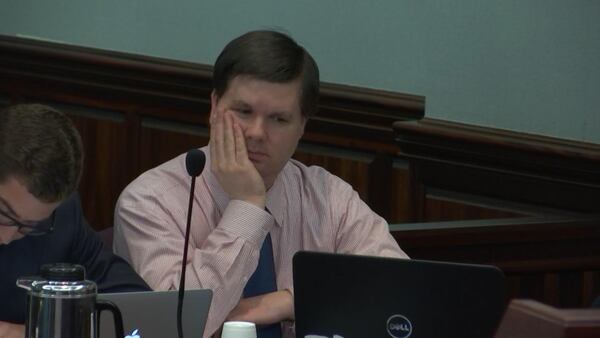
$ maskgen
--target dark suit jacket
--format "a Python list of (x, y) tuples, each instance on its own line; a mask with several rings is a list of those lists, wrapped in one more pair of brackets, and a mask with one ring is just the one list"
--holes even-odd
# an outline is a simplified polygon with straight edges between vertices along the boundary
[(6, 321), (16, 323), (24, 323), (26, 316), (26, 290), (16, 287), (15, 283), (18, 277), (37, 275), (41, 264), (63, 262), (81, 264), (86, 268), (86, 279), (96, 282), (98, 286), (99, 292), (139, 291), (150, 290), (146, 283), (135, 273), (128, 263), (108, 250), (84, 218), (80, 204), (79, 195), (75, 193), (63, 202), (55, 211), (55, 228), (53, 233), (41, 236), (27, 236), (4, 245), (0, 243), (0, 321)]

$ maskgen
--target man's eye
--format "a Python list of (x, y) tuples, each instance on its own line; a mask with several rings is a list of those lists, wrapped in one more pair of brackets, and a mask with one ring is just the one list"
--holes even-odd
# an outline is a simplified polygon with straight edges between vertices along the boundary
[(249, 115), (251, 112), (251, 110), (247, 108), (233, 108), (234, 111), (239, 114), (244, 115)]
[(272, 118), (275, 122), (280, 123), (287, 123), (288, 121), (288, 119), (284, 117), (278, 116), (273, 116)]

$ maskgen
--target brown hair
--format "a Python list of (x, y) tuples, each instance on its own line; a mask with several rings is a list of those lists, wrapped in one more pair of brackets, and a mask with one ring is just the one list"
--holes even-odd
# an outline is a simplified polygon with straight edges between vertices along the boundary
[(222, 96), (227, 89), (230, 81), (237, 76), (246, 75), (270, 82), (287, 83), (302, 77), (301, 108), (302, 114), (308, 118), (316, 113), (319, 93), (319, 72), (317, 64), (309, 53), (289, 36), (279, 32), (262, 30), (247, 33), (229, 42), (218, 57), (214, 65), (213, 84), (217, 96)]
[(81, 176), (83, 161), (83, 149), (81, 139), (71, 120), (64, 114), (50, 107), (39, 104), (21, 104), (8, 107), (0, 111), (0, 183), (12, 176), (22, 180), (32, 195), (45, 202), (55, 202), (63, 200), (76, 189)]

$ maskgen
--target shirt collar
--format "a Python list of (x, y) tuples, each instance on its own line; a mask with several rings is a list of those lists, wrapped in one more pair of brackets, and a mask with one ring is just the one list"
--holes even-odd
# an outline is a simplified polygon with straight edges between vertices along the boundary
[(276, 226), (284, 226), (285, 212), (286, 199), (285, 194), (285, 165), (284, 167), (275, 180), (272, 186), (267, 192), (266, 207), (271, 214), (274, 218), (276, 222)]

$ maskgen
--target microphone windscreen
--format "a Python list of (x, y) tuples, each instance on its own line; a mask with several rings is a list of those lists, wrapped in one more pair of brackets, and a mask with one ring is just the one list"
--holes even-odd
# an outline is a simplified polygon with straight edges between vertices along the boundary
[(206, 160), (205, 155), (201, 150), (197, 149), (193, 149), (187, 152), (186, 159), (186, 169), (189, 175), (193, 177), (196, 177), (200, 175), (204, 168)]

